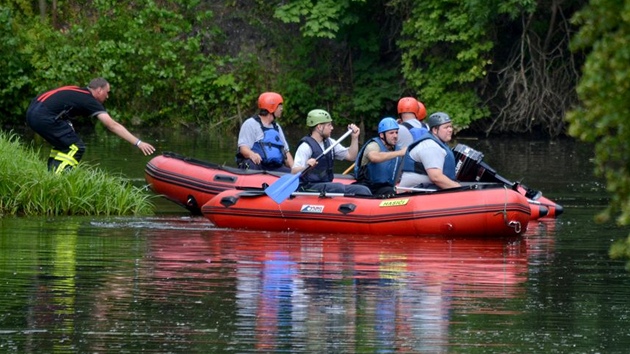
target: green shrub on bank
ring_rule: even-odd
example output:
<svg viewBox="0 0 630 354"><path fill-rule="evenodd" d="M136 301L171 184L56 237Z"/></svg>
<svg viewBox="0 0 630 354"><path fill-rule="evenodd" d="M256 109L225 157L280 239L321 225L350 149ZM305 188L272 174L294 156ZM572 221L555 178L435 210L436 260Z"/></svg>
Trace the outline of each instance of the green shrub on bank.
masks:
<svg viewBox="0 0 630 354"><path fill-rule="evenodd" d="M17 215L21 216L44 215L145 215L153 213L153 205L150 200L151 195L132 185L120 177L109 175L98 169L82 164L78 168L59 175L50 173L37 153L23 147L17 136L0 132L0 215Z"/></svg>

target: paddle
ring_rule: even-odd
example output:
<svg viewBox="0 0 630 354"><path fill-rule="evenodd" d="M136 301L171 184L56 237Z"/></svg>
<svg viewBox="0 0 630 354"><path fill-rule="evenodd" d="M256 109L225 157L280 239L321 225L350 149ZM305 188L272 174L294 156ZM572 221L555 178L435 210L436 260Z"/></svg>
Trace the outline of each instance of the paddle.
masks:
<svg viewBox="0 0 630 354"><path fill-rule="evenodd" d="M348 167L342 174L349 174L355 167L356 163L354 163Z"/></svg>
<svg viewBox="0 0 630 354"><path fill-rule="evenodd" d="M480 182L499 182L504 184L517 191L519 186L525 190L525 196L530 199L538 199L542 196L541 192L527 187L519 182L513 182L498 174L496 170L491 167L483 161L483 154L463 144L459 144L453 148L453 152L457 155L462 154L462 157L457 157L459 163L457 164L463 163L462 168L465 173L459 174L463 171L458 171L458 178L464 182L471 182L475 181ZM474 165L468 164L468 159L474 161ZM470 166L474 166L476 170L470 171ZM467 168L463 169L465 165Z"/></svg>
<svg viewBox="0 0 630 354"><path fill-rule="evenodd" d="M486 181L493 182L497 181L505 184L514 190L519 185L524 188L526 192L525 196L529 199L534 200L538 199L542 196L542 192L529 188L519 182L513 182L504 177L500 175L491 167L484 162L482 160L479 164L479 167L484 169L484 176L486 172L492 179L484 179L482 174L481 181Z"/></svg>
<svg viewBox="0 0 630 354"><path fill-rule="evenodd" d="M398 192L398 190L403 191L422 192L435 192L438 190L436 189L430 189L411 187L404 187L396 186L395 188Z"/></svg>
<svg viewBox="0 0 630 354"><path fill-rule="evenodd" d="M309 165L307 168L295 174L287 174L282 176L275 182L265 189L265 193L277 203L280 204L295 192L299 186L299 179L302 174L307 172L314 167ZM316 159L317 160L329 153L335 146L353 132L350 128L346 133L339 138L336 142L324 150Z"/></svg>

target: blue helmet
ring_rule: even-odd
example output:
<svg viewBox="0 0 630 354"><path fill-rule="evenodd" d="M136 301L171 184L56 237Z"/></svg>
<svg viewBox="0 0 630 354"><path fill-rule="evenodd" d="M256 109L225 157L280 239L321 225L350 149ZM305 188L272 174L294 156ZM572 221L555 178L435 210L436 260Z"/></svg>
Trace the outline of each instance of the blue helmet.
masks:
<svg viewBox="0 0 630 354"><path fill-rule="evenodd" d="M398 130L399 126L395 119L391 117L386 117L381 120L378 126L378 134L383 133L387 131L394 130Z"/></svg>

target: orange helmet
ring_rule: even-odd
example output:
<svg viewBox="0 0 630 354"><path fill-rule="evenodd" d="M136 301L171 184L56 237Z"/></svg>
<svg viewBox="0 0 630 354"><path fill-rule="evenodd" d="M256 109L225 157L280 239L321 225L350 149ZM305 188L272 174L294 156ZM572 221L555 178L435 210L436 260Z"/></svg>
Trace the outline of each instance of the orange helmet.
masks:
<svg viewBox="0 0 630 354"><path fill-rule="evenodd" d="M416 115L416 118L421 121L425 119L427 115L426 109L423 103L419 101L417 101L419 106L418 111Z"/></svg>
<svg viewBox="0 0 630 354"><path fill-rule="evenodd" d="M398 102L398 114L405 113L414 113L418 118L418 114L419 106L418 102L415 98L411 97L402 97Z"/></svg>
<svg viewBox="0 0 630 354"><path fill-rule="evenodd" d="M259 96L258 101L258 108L261 110L265 110L271 113L275 112L279 105L283 103L283 99L281 95L277 93L273 92L264 92Z"/></svg>

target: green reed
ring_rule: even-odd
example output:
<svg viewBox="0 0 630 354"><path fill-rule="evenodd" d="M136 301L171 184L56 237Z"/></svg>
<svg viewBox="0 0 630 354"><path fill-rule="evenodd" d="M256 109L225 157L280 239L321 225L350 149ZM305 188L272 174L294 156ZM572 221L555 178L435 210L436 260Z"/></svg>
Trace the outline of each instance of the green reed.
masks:
<svg viewBox="0 0 630 354"><path fill-rule="evenodd" d="M121 177L110 175L95 167L82 163L76 168L61 174L55 174L47 171L45 163L37 152L24 147L17 136L0 131L0 215L16 215L21 216L46 215L148 215L153 213L153 196L141 188L134 186Z"/></svg>

